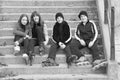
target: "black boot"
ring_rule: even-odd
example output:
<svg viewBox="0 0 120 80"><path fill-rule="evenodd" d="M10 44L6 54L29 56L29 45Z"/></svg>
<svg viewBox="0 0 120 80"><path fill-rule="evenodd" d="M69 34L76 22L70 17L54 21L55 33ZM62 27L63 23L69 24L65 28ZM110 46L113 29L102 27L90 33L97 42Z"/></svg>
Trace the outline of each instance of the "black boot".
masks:
<svg viewBox="0 0 120 80"><path fill-rule="evenodd" d="M35 56L31 50L29 53L29 62L30 66L32 66L34 59Z"/></svg>
<svg viewBox="0 0 120 80"><path fill-rule="evenodd" d="M42 62L42 66L44 67L45 66L58 66L60 65L56 63L54 59L50 58L46 59L48 60Z"/></svg>
<svg viewBox="0 0 120 80"><path fill-rule="evenodd" d="M68 69L70 65L71 67L72 63L76 63L77 57L76 55L71 55L73 56L67 57L66 61L68 65Z"/></svg>
<svg viewBox="0 0 120 80"><path fill-rule="evenodd" d="M44 43L41 43L39 47L39 52L40 56L44 55L45 53L45 47Z"/></svg>

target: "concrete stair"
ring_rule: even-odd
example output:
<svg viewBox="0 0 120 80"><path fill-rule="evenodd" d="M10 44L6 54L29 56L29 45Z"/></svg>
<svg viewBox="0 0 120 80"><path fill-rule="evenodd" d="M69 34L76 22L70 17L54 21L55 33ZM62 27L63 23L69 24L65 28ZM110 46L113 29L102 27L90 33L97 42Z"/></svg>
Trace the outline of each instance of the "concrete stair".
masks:
<svg viewBox="0 0 120 80"><path fill-rule="evenodd" d="M44 6L67 6L65 5L70 6L84 6L82 5L95 6L95 4L96 6L95 1L91 0L78 0L80 1L76 0L16 0L18 1L14 0L0 0L5 2L0 3L1 6L7 6L5 5L10 6L41 6L39 5ZM19 4L20 3L22 4Z"/></svg>
<svg viewBox="0 0 120 80"><path fill-rule="evenodd" d="M78 13L82 10L86 10L88 13L90 19L94 20L97 26L97 28L99 32L99 42L98 40L100 50L103 51L104 51L103 46L101 30L99 25L98 12L97 14L96 0L1 0L0 3L0 54L6 55L4 56L0 56L0 62L6 63L9 66L6 66L0 67L0 72L4 72L7 73L11 72L19 76L11 77L9 76L3 79L1 78L0 80L107 80L107 76L105 72L106 72L105 68L95 71L92 71L92 65L77 66L73 65L69 68L67 68L67 65L65 61L66 60L65 56L62 51L58 51L58 54L56 58L56 62L60 64L59 66L47 67L42 67L41 64L42 61L46 60L46 59L48 55L46 54L42 56L37 55L32 66L25 65L24 61L21 55L17 56L14 56L13 53L13 39L14 41L13 29L16 27L17 21L22 13L26 13L30 18L31 13L36 10L37 11L40 13L42 18L45 22L47 24L49 36L51 36L52 32L52 29L55 22L55 14L58 12L62 12L64 15L65 19L68 23L69 24L71 29L72 35L74 35L75 29L79 22Z"/></svg>
<svg viewBox="0 0 120 80"><path fill-rule="evenodd" d="M6 80L4 79L9 80L107 80L107 79L106 75L100 74L102 75L98 74L100 75L96 74L86 74L88 75L80 74L56 74L52 75L20 75L16 77L8 78L0 79L2 80Z"/></svg>
<svg viewBox="0 0 120 80"><path fill-rule="evenodd" d="M23 13L1 13L0 16L0 21L8 21L12 20L12 21L16 20L16 22L19 18L19 16ZM77 21L80 19L75 15L78 15L78 13L64 13L65 19L68 20ZM47 20L54 21L55 20L54 15L55 17L55 13L40 13L43 19L43 20ZM97 17L96 13L89 13L89 15L90 17L88 18L93 19L93 17L95 21L96 20L98 19L98 15ZM31 13L26 13L30 18ZM49 18L48 19L48 17L49 17Z"/></svg>

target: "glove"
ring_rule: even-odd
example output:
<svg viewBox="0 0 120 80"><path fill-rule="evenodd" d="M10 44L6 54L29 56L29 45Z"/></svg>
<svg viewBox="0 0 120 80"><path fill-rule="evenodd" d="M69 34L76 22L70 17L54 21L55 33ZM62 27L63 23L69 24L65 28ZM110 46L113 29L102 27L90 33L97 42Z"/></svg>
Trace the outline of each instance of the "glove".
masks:
<svg viewBox="0 0 120 80"><path fill-rule="evenodd" d="M88 47L91 48L93 46L94 42L92 41L90 41Z"/></svg>
<svg viewBox="0 0 120 80"><path fill-rule="evenodd" d="M19 42L17 40L15 43L15 46L18 46L19 44Z"/></svg>
<svg viewBox="0 0 120 80"><path fill-rule="evenodd" d="M59 41L59 45L61 49L64 49L66 46L64 43L60 42Z"/></svg>
<svg viewBox="0 0 120 80"><path fill-rule="evenodd" d="M86 45L85 41L81 39L80 42L82 46L86 46Z"/></svg>

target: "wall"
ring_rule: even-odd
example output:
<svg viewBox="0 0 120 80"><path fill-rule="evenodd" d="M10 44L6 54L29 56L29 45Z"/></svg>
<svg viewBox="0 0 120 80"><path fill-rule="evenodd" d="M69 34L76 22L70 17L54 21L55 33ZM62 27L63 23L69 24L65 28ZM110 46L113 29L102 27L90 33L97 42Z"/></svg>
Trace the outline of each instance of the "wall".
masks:
<svg viewBox="0 0 120 80"><path fill-rule="evenodd" d="M115 7L115 47L116 59L119 63L120 61L120 0L111 0L111 5Z"/></svg>

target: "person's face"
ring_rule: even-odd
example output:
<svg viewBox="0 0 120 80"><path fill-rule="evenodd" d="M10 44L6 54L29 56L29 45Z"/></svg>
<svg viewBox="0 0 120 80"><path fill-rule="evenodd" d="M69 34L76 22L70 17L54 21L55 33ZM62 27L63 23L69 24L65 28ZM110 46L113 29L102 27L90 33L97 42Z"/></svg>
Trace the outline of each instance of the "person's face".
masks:
<svg viewBox="0 0 120 80"><path fill-rule="evenodd" d="M22 25L26 25L28 21L26 16L24 16L21 20Z"/></svg>
<svg viewBox="0 0 120 80"><path fill-rule="evenodd" d="M58 23L62 23L63 22L63 18L61 17L57 17L57 21Z"/></svg>
<svg viewBox="0 0 120 80"><path fill-rule="evenodd" d="M80 17L82 22L84 23L88 21L88 17L84 15L81 15Z"/></svg>
<svg viewBox="0 0 120 80"><path fill-rule="evenodd" d="M34 22L38 23L39 21L39 16L34 16L33 18Z"/></svg>

